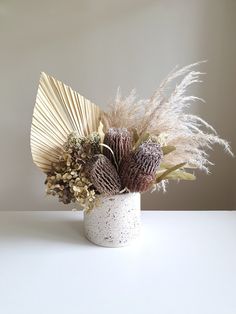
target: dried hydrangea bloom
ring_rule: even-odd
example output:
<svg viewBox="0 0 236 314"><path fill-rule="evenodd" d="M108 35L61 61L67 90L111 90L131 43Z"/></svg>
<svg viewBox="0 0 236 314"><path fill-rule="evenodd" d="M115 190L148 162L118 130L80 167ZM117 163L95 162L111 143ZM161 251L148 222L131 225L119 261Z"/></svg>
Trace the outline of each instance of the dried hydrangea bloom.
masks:
<svg viewBox="0 0 236 314"><path fill-rule="evenodd" d="M68 136L67 140L64 145L64 150L69 153L70 153L76 158L80 158L84 159L89 158L96 154L100 153L100 147L99 145L100 141L100 137L98 133L96 132L91 133L89 136L83 137L79 136L77 132L73 132L68 135Z"/></svg>
<svg viewBox="0 0 236 314"><path fill-rule="evenodd" d="M99 193L107 195L113 195L119 193L121 186L120 179L115 167L107 157L101 154L97 154L99 155L94 155L91 160L87 165L85 169L86 173L86 174L93 185Z"/></svg>
<svg viewBox="0 0 236 314"><path fill-rule="evenodd" d="M123 157L127 156L130 152L132 148L132 137L130 132L125 128L110 128L105 135L104 140L104 144L108 145L110 147L114 154L117 165L119 165ZM114 158L111 152L108 148L104 147L103 149L103 153L114 165Z"/></svg>
<svg viewBox="0 0 236 314"><path fill-rule="evenodd" d="M100 153L100 145L99 147L100 138L97 133L93 133L86 137L80 137L75 131L69 135L64 147L64 152L60 157L58 162L53 164L51 172L47 174L47 178L45 182L46 186L46 191L48 195L58 196L59 200L65 204L78 201L81 206L87 209L93 208L95 197L95 190L91 183L85 175L84 166L92 157L96 153Z"/></svg>
<svg viewBox="0 0 236 314"><path fill-rule="evenodd" d="M123 159L121 163L119 172L121 180L122 188L127 188L131 192L144 192L148 190L151 184L155 177L156 172L160 164L163 154L160 146L158 143L150 142L150 141L144 143L138 147L135 151L130 153L127 157Z"/></svg>

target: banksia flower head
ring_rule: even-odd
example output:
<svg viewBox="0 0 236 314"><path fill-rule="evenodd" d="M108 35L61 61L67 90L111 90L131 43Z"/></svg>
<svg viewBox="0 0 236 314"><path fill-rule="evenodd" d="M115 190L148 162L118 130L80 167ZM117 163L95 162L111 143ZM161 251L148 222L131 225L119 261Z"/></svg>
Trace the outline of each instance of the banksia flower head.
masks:
<svg viewBox="0 0 236 314"><path fill-rule="evenodd" d="M120 179L115 167L107 157L101 154L97 154L92 157L90 161L86 166L86 167L85 171L89 179L93 185L99 193L107 195L111 195L118 194L121 188L121 186Z"/></svg>
<svg viewBox="0 0 236 314"><path fill-rule="evenodd" d="M147 141L140 145L134 154L134 159L139 167L147 174L154 174L157 170L163 156L163 154L161 148L159 144L151 141Z"/></svg>
<svg viewBox="0 0 236 314"><path fill-rule="evenodd" d="M123 157L127 156L130 152L132 148L132 137L129 131L125 128L110 128L105 135L104 140L104 144L105 144L110 147L114 154L113 158L112 152L108 149L109 148L104 147L103 153L114 165L114 157L115 157L116 162L118 166L119 165Z"/></svg>
<svg viewBox="0 0 236 314"><path fill-rule="evenodd" d="M128 157L124 158L121 163L120 170L120 175L122 186L122 188L127 188L131 192L143 192L147 191L155 177L156 172L160 164L163 154L159 144L152 142L145 142L136 149L136 151L130 153Z"/></svg>

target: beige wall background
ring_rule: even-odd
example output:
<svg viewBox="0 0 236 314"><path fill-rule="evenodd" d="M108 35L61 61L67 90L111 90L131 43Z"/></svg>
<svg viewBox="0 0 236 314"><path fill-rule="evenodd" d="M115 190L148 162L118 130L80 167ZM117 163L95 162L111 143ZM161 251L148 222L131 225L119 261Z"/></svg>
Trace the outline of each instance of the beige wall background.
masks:
<svg viewBox="0 0 236 314"><path fill-rule="evenodd" d="M1 46L0 71L0 155L1 169L0 192L0 210L60 210L73 208L61 205L55 199L44 197L44 176L32 163L29 143L30 127L40 71L44 71L62 80L104 108L114 98L117 87L121 86L123 93L127 94L132 88L136 88L140 97L148 97L158 85L163 77L177 64L184 65L207 58L209 62L200 68L207 73L204 84L198 86L194 93L206 100L206 104L195 105L193 110L198 113L215 127L223 138L227 137L236 153L236 134L235 130L236 108L236 81L236 36L236 0L155 0L122 0L116 1L108 0L50 1L0 0L0 42ZM217 146L211 154L211 158L216 165L210 175L199 174L197 182L189 183L170 184L167 194L160 193L144 194L142 200L143 209L236 209L235 160L225 155Z"/></svg>

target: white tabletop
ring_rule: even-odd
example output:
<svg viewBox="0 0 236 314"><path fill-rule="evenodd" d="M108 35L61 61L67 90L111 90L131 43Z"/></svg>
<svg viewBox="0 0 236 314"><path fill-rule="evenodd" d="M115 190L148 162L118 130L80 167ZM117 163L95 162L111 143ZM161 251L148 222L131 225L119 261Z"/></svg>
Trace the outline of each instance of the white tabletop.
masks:
<svg viewBox="0 0 236 314"><path fill-rule="evenodd" d="M223 314L236 314L236 212L177 212L142 212L144 226L142 239L131 247L114 249L95 246L84 239L82 232L82 212L0 212L0 314L91 314L95 313L124 314Z"/></svg>

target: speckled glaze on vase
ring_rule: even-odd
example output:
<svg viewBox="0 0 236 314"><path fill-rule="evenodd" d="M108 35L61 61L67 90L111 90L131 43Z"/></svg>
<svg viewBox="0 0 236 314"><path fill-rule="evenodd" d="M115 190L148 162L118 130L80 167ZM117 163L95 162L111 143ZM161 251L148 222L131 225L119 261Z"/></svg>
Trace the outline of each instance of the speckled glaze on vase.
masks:
<svg viewBox="0 0 236 314"><path fill-rule="evenodd" d="M84 232L87 239L98 245L108 247L120 247L129 245L139 237L141 228L140 193L128 193L112 196L98 196L98 205L92 210L84 213Z"/></svg>

